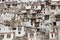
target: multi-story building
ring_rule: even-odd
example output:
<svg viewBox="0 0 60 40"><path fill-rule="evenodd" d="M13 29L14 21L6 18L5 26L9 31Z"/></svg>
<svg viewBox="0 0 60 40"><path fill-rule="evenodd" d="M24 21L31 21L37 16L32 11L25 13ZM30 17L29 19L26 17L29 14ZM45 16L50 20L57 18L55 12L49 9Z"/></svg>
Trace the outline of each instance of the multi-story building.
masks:
<svg viewBox="0 0 60 40"><path fill-rule="evenodd" d="M59 12L60 8L60 1L59 0L55 1L57 0L32 0L34 1L30 0L23 0L25 1L21 0L0 0L0 40L59 40L60 38L60 24L59 26L60 22L60 10Z"/></svg>

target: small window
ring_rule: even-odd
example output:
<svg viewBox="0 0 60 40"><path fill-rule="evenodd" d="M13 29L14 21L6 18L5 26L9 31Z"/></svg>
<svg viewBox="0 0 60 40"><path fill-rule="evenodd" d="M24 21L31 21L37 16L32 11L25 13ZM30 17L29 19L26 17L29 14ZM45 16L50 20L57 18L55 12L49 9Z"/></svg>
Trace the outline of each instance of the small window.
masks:
<svg viewBox="0 0 60 40"><path fill-rule="evenodd" d="M60 21L60 15L55 15L56 21Z"/></svg>
<svg viewBox="0 0 60 40"><path fill-rule="evenodd" d="M9 1L11 0L7 0Z"/></svg>
<svg viewBox="0 0 60 40"><path fill-rule="evenodd" d="M5 26L10 26L10 24L6 24Z"/></svg>
<svg viewBox="0 0 60 40"><path fill-rule="evenodd" d="M36 8L38 7L37 5Z"/></svg>
<svg viewBox="0 0 60 40"><path fill-rule="evenodd" d="M59 10L60 9L60 5L58 5Z"/></svg>
<svg viewBox="0 0 60 40"><path fill-rule="evenodd" d="M31 25L33 25L33 22L31 22Z"/></svg>
<svg viewBox="0 0 60 40"><path fill-rule="evenodd" d="M10 4L6 4L8 8L10 8Z"/></svg>
<svg viewBox="0 0 60 40"><path fill-rule="evenodd" d="M18 28L18 31L21 31L21 28Z"/></svg>
<svg viewBox="0 0 60 40"><path fill-rule="evenodd" d="M52 22L54 23L52 24L56 26L56 22Z"/></svg>
<svg viewBox="0 0 60 40"><path fill-rule="evenodd" d="M39 22L35 22L35 27L39 27Z"/></svg>
<svg viewBox="0 0 60 40"><path fill-rule="evenodd" d="M16 28L12 28L12 30L16 30Z"/></svg>
<svg viewBox="0 0 60 40"><path fill-rule="evenodd" d="M56 5L51 5L51 9L55 9L54 10L56 9Z"/></svg>
<svg viewBox="0 0 60 40"><path fill-rule="evenodd" d="M15 32L12 33L15 34Z"/></svg>
<svg viewBox="0 0 60 40"><path fill-rule="evenodd" d="M31 32L30 37L34 37L34 33L33 35Z"/></svg>
<svg viewBox="0 0 60 40"><path fill-rule="evenodd" d="M35 6L30 7L33 9L34 7Z"/></svg>
<svg viewBox="0 0 60 40"><path fill-rule="evenodd" d="M20 15L18 14L17 14L18 16Z"/></svg>
<svg viewBox="0 0 60 40"><path fill-rule="evenodd" d="M4 38L4 35L2 33L1 37Z"/></svg>
<svg viewBox="0 0 60 40"><path fill-rule="evenodd" d="M7 38L10 38L11 36L12 35L7 35Z"/></svg>
<svg viewBox="0 0 60 40"><path fill-rule="evenodd" d="M37 32L41 31L39 30L41 29L37 29Z"/></svg>
<svg viewBox="0 0 60 40"><path fill-rule="evenodd" d="M35 15L33 12L32 17L36 17L36 13Z"/></svg>
<svg viewBox="0 0 60 40"><path fill-rule="evenodd" d="M53 39L53 34L51 34L52 36Z"/></svg>
<svg viewBox="0 0 60 40"><path fill-rule="evenodd" d="M48 20L49 19L49 15L45 15L45 20Z"/></svg>
<svg viewBox="0 0 60 40"><path fill-rule="evenodd" d="M17 6L17 4L12 4L13 6Z"/></svg>
<svg viewBox="0 0 60 40"><path fill-rule="evenodd" d="M50 5L50 2L48 1L46 1L46 5Z"/></svg>
<svg viewBox="0 0 60 40"><path fill-rule="evenodd" d="M6 0L1 0L4 1Z"/></svg>
<svg viewBox="0 0 60 40"><path fill-rule="evenodd" d="M44 7L44 6L42 3L41 7L41 11Z"/></svg>
<svg viewBox="0 0 60 40"><path fill-rule="evenodd" d="M19 35L21 32L18 32Z"/></svg>

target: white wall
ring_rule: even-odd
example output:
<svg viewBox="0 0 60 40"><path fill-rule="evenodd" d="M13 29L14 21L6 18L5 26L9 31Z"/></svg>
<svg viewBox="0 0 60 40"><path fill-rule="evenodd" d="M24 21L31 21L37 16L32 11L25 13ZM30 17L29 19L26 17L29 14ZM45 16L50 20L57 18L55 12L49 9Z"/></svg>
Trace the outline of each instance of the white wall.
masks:
<svg viewBox="0 0 60 40"><path fill-rule="evenodd" d="M13 34L11 32L11 37L9 38L7 38L7 34L4 34L4 38L1 40L12 40L13 38Z"/></svg>
<svg viewBox="0 0 60 40"><path fill-rule="evenodd" d="M25 34L24 28L23 26L20 32L22 33L18 34L19 30L18 32L18 27L16 27L16 29L15 36L18 37L23 37Z"/></svg>
<svg viewBox="0 0 60 40"><path fill-rule="evenodd" d="M30 2L28 1L36 2L38 0L21 0L21 2Z"/></svg>

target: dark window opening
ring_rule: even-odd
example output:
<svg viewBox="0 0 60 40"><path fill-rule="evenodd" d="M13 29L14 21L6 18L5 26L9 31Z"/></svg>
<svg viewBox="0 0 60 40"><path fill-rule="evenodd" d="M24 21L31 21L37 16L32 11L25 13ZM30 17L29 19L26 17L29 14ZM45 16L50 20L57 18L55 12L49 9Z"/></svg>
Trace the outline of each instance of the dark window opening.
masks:
<svg viewBox="0 0 60 40"><path fill-rule="evenodd" d="M41 29L37 29L37 32L41 31L39 30Z"/></svg>
<svg viewBox="0 0 60 40"><path fill-rule="evenodd" d="M19 35L21 32L18 32Z"/></svg>
<svg viewBox="0 0 60 40"><path fill-rule="evenodd" d="M58 5L59 10L60 9L60 5Z"/></svg>
<svg viewBox="0 0 60 40"><path fill-rule="evenodd" d="M36 19L31 19L32 24L34 22L36 22Z"/></svg>
<svg viewBox="0 0 60 40"><path fill-rule="evenodd" d="M56 21L60 21L60 15L56 15L56 17L55 15Z"/></svg>
<svg viewBox="0 0 60 40"><path fill-rule="evenodd" d="M41 13L41 10L34 10L38 13Z"/></svg>
<svg viewBox="0 0 60 40"><path fill-rule="evenodd" d="M54 23L52 24L56 26L56 22L52 22Z"/></svg>
<svg viewBox="0 0 60 40"><path fill-rule="evenodd" d="M53 34L51 34L52 36L53 39Z"/></svg>
<svg viewBox="0 0 60 40"><path fill-rule="evenodd" d="M15 34L15 32L12 33Z"/></svg>
<svg viewBox="0 0 60 40"><path fill-rule="evenodd" d="M30 36L31 37L33 37L35 35L31 33Z"/></svg>
<svg viewBox="0 0 60 40"><path fill-rule="evenodd" d="M27 13L24 13L24 17L27 17Z"/></svg>
<svg viewBox="0 0 60 40"><path fill-rule="evenodd" d="M11 36L12 35L7 35L7 38L10 38Z"/></svg>
<svg viewBox="0 0 60 40"><path fill-rule="evenodd" d="M12 4L13 6L17 6L17 4Z"/></svg>
<svg viewBox="0 0 60 40"><path fill-rule="evenodd" d="M31 22L31 25L33 25L33 22Z"/></svg>
<svg viewBox="0 0 60 40"><path fill-rule="evenodd" d="M36 14L34 13L33 12L32 17L36 17Z"/></svg>
<svg viewBox="0 0 60 40"><path fill-rule="evenodd" d="M39 22L35 22L35 27L39 27Z"/></svg>
<svg viewBox="0 0 60 40"><path fill-rule="evenodd" d="M18 14L17 14L18 16L20 15Z"/></svg>
<svg viewBox="0 0 60 40"><path fill-rule="evenodd" d="M12 28L12 30L16 30L16 28Z"/></svg>
<svg viewBox="0 0 60 40"><path fill-rule="evenodd" d="M4 1L6 0L1 0Z"/></svg>
<svg viewBox="0 0 60 40"><path fill-rule="evenodd" d="M10 4L6 4L8 8L10 8Z"/></svg>
<svg viewBox="0 0 60 40"><path fill-rule="evenodd" d="M10 24L6 24L5 26L10 26Z"/></svg>
<svg viewBox="0 0 60 40"><path fill-rule="evenodd" d="M44 7L44 6L42 3L41 7L41 11Z"/></svg>
<svg viewBox="0 0 60 40"><path fill-rule="evenodd" d="M21 31L21 28L18 28L18 31Z"/></svg>
<svg viewBox="0 0 60 40"><path fill-rule="evenodd" d="M4 35L2 33L1 37L4 38Z"/></svg>
<svg viewBox="0 0 60 40"><path fill-rule="evenodd" d="M50 5L50 2L48 1L46 1L46 5Z"/></svg>
<svg viewBox="0 0 60 40"><path fill-rule="evenodd" d="M53 28L53 32L55 32L55 28Z"/></svg>
<svg viewBox="0 0 60 40"><path fill-rule="evenodd" d="M26 9L26 11L30 11L30 9Z"/></svg>
<svg viewBox="0 0 60 40"><path fill-rule="evenodd" d="M37 5L36 8L38 7Z"/></svg>
<svg viewBox="0 0 60 40"><path fill-rule="evenodd" d="M48 20L49 19L49 15L45 15L45 20Z"/></svg>
<svg viewBox="0 0 60 40"><path fill-rule="evenodd" d="M55 9L54 10L56 9L56 5L51 5L51 9Z"/></svg>
<svg viewBox="0 0 60 40"><path fill-rule="evenodd" d="M30 7L33 9L34 7L35 6Z"/></svg>

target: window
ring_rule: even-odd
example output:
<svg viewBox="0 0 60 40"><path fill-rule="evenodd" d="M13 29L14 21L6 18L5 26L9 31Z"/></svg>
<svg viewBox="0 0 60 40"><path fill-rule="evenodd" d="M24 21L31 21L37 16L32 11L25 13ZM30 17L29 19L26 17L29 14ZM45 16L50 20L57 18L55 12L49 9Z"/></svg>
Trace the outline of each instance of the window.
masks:
<svg viewBox="0 0 60 40"><path fill-rule="evenodd" d="M56 15L56 17L55 15L56 21L60 21L60 15Z"/></svg>
<svg viewBox="0 0 60 40"><path fill-rule="evenodd" d="M1 37L4 38L4 35L2 33Z"/></svg>
<svg viewBox="0 0 60 40"><path fill-rule="evenodd" d="M17 6L17 4L12 4L13 6Z"/></svg>
<svg viewBox="0 0 60 40"><path fill-rule="evenodd" d="M31 22L31 25L33 25L33 22Z"/></svg>
<svg viewBox="0 0 60 40"><path fill-rule="evenodd" d="M20 15L18 14L17 14L18 16Z"/></svg>
<svg viewBox="0 0 60 40"><path fill-rule="evenodd" d="M33 12L32 17L36 17L36 14L34 13Z"/></svg>
<svg viewBox="0 0 60 40"><path fill-rule="evenodd" d="M18 31L21 31L21 28L18 28Z"/></svg>
<svg viewBox="0 0 60 40"><path fill-rule="evenodd" d="M42 3L41 7L41 11L44 7L44 6Z"/></svg>
<svg viewBox="0 0 60 40"><path fill-rule="evenodd" d="M48 1L45 2L47 3L45 4L50 5L50 2Z"/></svg>
<svg viewBox="0 0 60 40"><path fill-rule="evenodd" d="M58 5L59 10L60 9L60 5Z"/></svg>
<svg viewBox="0 0 60 40"><path fill-rule="evenodd" d="M33 9L34 7L35 6L30 7Z"/></svg>
<svg viewBox="0 0 60 40"><path fill-rule="evenodd" d="M15 34L15 32L12 33Z"/></svg>
<svg viewBox="0 0 60 40"><path fill-rule="evenodd" d="M7 35L7 38L10 38L11 36L12 35Z"/></svg>
<svg viewBox="0 0 60 40"><path fill-rule="evenodd" d="M21 32L18 32L19 35Z"/></svg>
<svg viewBox="0 0 60 40"><path fill-rule="evenodd" d="M27 17L27 13L24 13L24 17Z"/></svg>
<svg viewBox="0 0 60 40"><path fill-rule="evenodd" d="M39 27L39 22L35 22L35 27Z"/></svg>
<svg viewBox="0 0 60 40"><path fill-rule="evenodd" d="M56 26L56 22L52 22L54 23L52 24Z"/></svg>
<svg viewBox="0 0 60 40"><path fill-rule="evenodd" d="M33 35L31 32L30 37L34 37L34 33Z"/></svg>
<svg viewBox="0 0 60 40"><path fill-rule="evenodd" d="M56 5L51 5L51 9L55 9L54 10L56 9Z"/></svg>
<svg viewBox="0 0 60 40"><path fill-rule="evenodd" d="M12 28L12 30L16 30L16 28Z"/></svg>
<svg viewBox="0 0 60 40"><path fill-rule="evenodd" d="M9 1L11 0L7 0Z"/></svg>
<svg viewBox="0 0 60 40"><path fill-rule="evenodd" d="M10 24L6 24L5 26L10 26Z"/></svg>
<svg viewBox="0 0 60 40"><path fill-rule="evenodd" d="M38 13L41 13L41 10L34 10Z"/></svg>
<svg viewBox="0 0 60 40"><path fill-rule="evenodd" d="M10 8L10 4L6 4L8 8Z"/></svg>
<svg viewBox="0 0 60 40"><path fill-rule="evenodd" d="M53 39L53 34L51 34L52 36Z"/></svg>
<svg viewBox="0 0 60 40"><path fill-rule="evenodd" d="M1 0L4 1L6 0Z"/></svg>
<svg viewBox="0 0 60 40"><path fill-rule="evenodd" d="M36 8L38 7L37 5Z"/></svg>
<svg viewBox="0 0 60 40"><path fill-rule="evenodd" d="M45 15L45 20L48 20L49 19L49 15Z"/></svg>
<svg viewBox="0 0 60 40"><path fill-rule="evenodd" d="M37 32L41 31L39 30L41 29L37 29Z"/></svg>

